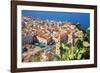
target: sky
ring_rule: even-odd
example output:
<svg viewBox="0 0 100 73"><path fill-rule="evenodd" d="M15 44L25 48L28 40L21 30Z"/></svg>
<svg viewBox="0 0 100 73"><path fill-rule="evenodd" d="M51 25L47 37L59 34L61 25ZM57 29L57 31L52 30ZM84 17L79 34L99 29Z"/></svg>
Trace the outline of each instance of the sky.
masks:
<svg viewBox="0 0 100 73"><path fill-rule="evenodd" d="M38 18L51 20L60 21L64 21L76 23L80 23L82 27L86 29L87 28L90 26L90 14L88 13L83 13L69 12L59 12L45 11L41 11L27 10L22 10L22 16L31 16L33 18Z"/></svg>

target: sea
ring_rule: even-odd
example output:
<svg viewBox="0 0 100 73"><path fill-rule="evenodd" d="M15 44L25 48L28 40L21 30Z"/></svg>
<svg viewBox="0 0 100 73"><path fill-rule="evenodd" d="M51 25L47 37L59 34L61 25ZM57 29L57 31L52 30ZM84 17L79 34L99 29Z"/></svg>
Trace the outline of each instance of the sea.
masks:
<svg viewBox="0 0 100 73"><path fill-rule="evenodd" d="M90 13L74 12L60 12L46 11L42 11L28 10L22 10L22 16L28 16L33 18L37 18L49 20L58 21L67 22L71 22L76 24L79 23L80 24L82 28L86 29L90 27Z"/></svg>

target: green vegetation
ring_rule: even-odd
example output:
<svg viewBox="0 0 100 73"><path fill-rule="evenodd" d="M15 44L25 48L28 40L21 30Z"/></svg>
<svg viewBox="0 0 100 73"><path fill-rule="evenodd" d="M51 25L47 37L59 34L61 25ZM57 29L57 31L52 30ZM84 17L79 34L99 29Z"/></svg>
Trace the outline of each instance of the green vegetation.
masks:
<svg viewBox="0 0 100 73"><path fill-rule="evenodd" d="M56 54L54 58L54 60L59 61L59 60L63 61L68 60L76 60L89 59L89 54L90 50L89 52L90 48L89 41L89 36L90 38L89 33L91 31L87 30L86 29L86 33L81 32L79 36L78 37L74 39L72 37L72 39L76 41L71 43L68 43L66 46L66 43L62 42L60 42L60 55L58 55ZM74 43L75 45L72 44Z"/></svg>

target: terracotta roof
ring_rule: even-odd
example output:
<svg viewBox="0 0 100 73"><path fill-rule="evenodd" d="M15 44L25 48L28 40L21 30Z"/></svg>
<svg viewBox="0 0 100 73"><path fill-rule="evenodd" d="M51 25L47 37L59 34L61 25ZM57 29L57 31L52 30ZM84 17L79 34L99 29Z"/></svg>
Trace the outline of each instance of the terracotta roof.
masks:
<svg viewBox="0 0 100 73"><path fill-rule="evenodd" d="M43 38L47 40L51 39L52 38L48 35L43 34L41 33L42 34L37 34L37 36Z"/></svg>

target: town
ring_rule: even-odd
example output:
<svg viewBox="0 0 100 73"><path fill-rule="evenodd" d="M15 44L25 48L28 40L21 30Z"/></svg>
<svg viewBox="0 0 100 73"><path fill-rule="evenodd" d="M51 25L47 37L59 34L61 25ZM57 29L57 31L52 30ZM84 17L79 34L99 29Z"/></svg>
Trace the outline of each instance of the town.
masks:
<svg viewBox="0 0 100 73"><path fill-rule="evenodd" d="M35 18L30 17L22 16L22 61L25 62L36 62L53 61L57 61L58 56L59 57L61 57L63 61L64 60L77 59L74 56L74 52L77 51L73 49L76 48L75 44L79 39L81 40L85 39L82 37L84 36L84 32L81 30L77 28L75 23L67 22L58 21L45 19ZM68 52L66 55L62 55L64 54L64 50L60 48L64 48L64 46L66 50L65 51L69 48L70 48L75 51L71 51L70 55L70 59L69 57L67 57ZM85 42L88 46L85 47L89 47L89 42ZM88 50L84 50L85 53ZM65 58L62 57L66 56L65 57ZM63 47L60 46L62 45ZM60 58L58 59L61 60ZM55 58L56 56L56 60Z"/></svg>

